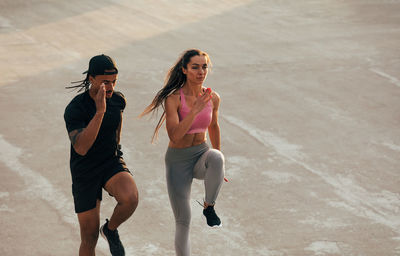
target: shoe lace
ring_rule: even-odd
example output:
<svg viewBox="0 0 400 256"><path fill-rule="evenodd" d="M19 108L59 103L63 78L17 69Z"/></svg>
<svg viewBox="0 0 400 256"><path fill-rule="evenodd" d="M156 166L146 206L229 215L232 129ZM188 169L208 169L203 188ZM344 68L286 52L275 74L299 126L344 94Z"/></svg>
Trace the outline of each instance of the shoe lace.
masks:
<svg viewBox="0 0 400 256"><path fill-rule="evenodd" d="M204 203L203 204L198 200L195 201L199 204L199 205L203 207L203 211L204 209L206 214L205 214L207 219L214 221L214 220L218 220L219 218L216 213L213 206L211 206L211 205L206 208L204 208ZM204 202L204 198L203 201Z"/></svg>
<svg viewBox="0 0 400 256"><path fill-rule="evenodd" d="M197 203L204 208L204 202L203 204L198 200L196 200ZM203 201L204 201L204 200L203 199Z"/></svg>

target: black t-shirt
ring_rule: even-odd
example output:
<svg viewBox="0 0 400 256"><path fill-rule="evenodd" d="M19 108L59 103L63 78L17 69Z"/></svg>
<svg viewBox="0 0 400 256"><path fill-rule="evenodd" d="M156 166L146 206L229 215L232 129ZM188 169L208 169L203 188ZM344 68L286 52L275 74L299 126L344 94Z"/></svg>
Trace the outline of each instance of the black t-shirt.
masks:
<svg viewBox="0 0 400 256"><path fill-rule="evenodd" d="M101 126L96 139L94 143L85 156L78 155L71 144L70 166L71 170L72 178L86 177L88 178L96 176L104 170L109 162L113 162L118 157L117 152L117 130L120 124L122 116L122 113L126 105L126 101L122 93L118 92L114 92L111 98L106 98L106 111L103 118ZM87 127L96 112L96 108L94 100L89 96L89 90L76 96L72 100L67 106L65 110L64 117L68 133L74 130Z"/></svg>

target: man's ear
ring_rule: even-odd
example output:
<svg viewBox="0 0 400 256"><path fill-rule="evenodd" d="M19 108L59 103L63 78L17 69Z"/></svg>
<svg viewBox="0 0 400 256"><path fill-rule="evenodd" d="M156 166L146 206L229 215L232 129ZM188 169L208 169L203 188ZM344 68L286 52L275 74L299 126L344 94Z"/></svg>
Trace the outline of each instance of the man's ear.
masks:
<svg viewBox="0 0 400 256"><path fill-rule="evenodd" d="M94 81L94 77L90 75L89 76L89 81L92 85Z"/></svg>

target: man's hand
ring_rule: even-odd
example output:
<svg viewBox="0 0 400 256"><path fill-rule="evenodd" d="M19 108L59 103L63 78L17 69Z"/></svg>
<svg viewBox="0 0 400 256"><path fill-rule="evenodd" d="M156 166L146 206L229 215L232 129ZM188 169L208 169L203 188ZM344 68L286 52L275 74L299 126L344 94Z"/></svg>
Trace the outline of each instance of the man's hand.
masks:
<svg viewBox="0 0 400 256"><path fill-rule="evenodd" d="M106 92L104 83L102 83L97 93L95 98L96 110L97 113L105 113L106 109Z"/></svg>

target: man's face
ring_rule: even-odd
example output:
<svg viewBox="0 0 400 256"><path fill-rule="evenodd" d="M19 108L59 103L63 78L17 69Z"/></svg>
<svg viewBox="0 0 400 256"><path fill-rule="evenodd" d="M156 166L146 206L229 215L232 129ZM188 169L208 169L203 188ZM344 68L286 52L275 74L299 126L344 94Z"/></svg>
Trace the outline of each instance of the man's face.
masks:
<svg viewBox="0 0 400 256"><path fill-rule="evenodd" d="M92 86L92 90L94 90L94 92L97 92L100 87L101 84L104 83L106 92L106 96L107 98L111 98L112 94L113 94L114 88L116 84L117 78L117 74L113 74L109 75L98 75L94 77L91 77L90 81L91 81ZM107 72L111 72L113 71L107 70L105 71Z"/></svg>

